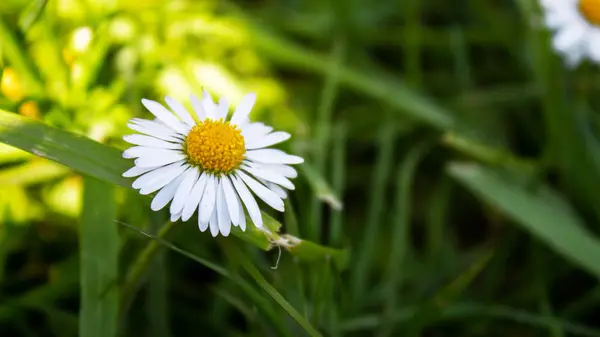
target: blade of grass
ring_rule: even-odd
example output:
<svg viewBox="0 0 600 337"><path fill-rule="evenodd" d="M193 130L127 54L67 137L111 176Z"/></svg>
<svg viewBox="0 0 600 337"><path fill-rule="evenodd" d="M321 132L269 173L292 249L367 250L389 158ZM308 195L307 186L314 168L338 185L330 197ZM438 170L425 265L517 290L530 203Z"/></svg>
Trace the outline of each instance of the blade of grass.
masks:
<svg viewBox="0 0 600 337"><path fill-rule="evenodd" d="M533 192L530 188L526 188L523 181L519 181L519 176L506 172L502 173L479 165L452 163L447 168L447 173L485 202L497 208L533 235L547 244L556 252L593 275L600 278L600 266L597 262L600 255L600 240L585 228L579 217L567 202L558 194L548 187L543 185Z"/></svg>
<svg viewBox="0 0 600 337"><path fill-rule="evenodd" d="M322 334L315 329L297 310L288 303L285 299L264 277L254 265L248 256L239 249L235 244L228 240L224 240L219 243L221 243L226 253L231 256L231 258L242 266L261 288L271 296L275 302L276 302L301 326L302 326L309 335L315 337L322 337Z"/></svg>
<svg viewBox="0 0 600 337"><path fill-rule="evenodd" d="M162 337L166 337L170 336L169 327L169 319L168 286L167 281L168 270L166 267L166 255L164 251L159 251L154 257L150 266L145 304L146 310L146 316L148 320L146 336ZM150 229L155 235L159 232L162 224L166 222L165 213L157 212L153 212L150 216Z"/></svg>
<svg viewBox="0 0 600 337"><path fill-rule="evenodd" d="M393 217L393 226L391 236L391 249L389 255L388 272L386 301L384 305L383 320L378 336L390 336L393 332L394 327L393 316L397 309L397 297L398 291L401 285L401 272L404 266L404 262L406 253L410 248L409 232L411 216L412 200L411 194L414 180L419 162L430 148L433 145L429 142L419 144L409 152L399 168L396 181L395 210Z"/></svg>
<svg viewBox="0 0 600 337"><path fill-rule="evenodd" d="M414 87L419 87L422 81L421 60L421 47L422 43L421 38L423 27L421 23L422 1L416 0L409 0L404 2L403 8L404 18L406 21L406 44L404 68L406 72L407 81Z"/></svg>
<svg viewBox="0 0 600 337"><path fill-rule="evenodd" d="M587 127L588 121L580 122L583 112L579 100L587 100L584 93L577 90L577 86L572 85L573 73L565 71L560 59L554 52L551 42L551 33L541 25L532 25L528 23L540 16L537 2L522 0L516 0L528 29L528 43L532 56L531 66L541 93L547 142L545 151L549 154L552 164L560 170L561 176L573 193L572 197L576 202L585 204L593 210L597 220L600 219L600 191L589 181L600 181L600 170L589 154L589 149L585 139L585 131L581 129Z"/></svg>
<svg viewBox="0 0 600 337"><path fill-rule="evenodd" d="M337 195L333 192L332 188L325 179L323 174L314 167L308 163L304 163L299 167L309 184L318 199L330 205L333 209L338 211L342 209L343 207L342 203Z"/></svg>
<svg viewBox="0 0 600 337"><path fill-rule="evenodd" d="M345 42L341 39L334 39L332 48L329 59L330 63L329 71L325 75L325 81L319 106L317 110L317 115L315 127L315 136L313 148L313 156L314 168L321 176L325 175L327 155L330 144L331 130L331 121L338 89L339 74L339 70L343 62L345 51ZM321 238L322 206L320 198L313 198L310 205L310 216L307 237L318 242Z"/></svg>
<svg viewBox="0 0 600 337"><path fill-rule="evenodd" d="M0 16L0 44L2 44L2 52L11 65L23 80L28 93L32 95L38 95L44 92L44 88L38 72L25 49L14 32Z"/></svg>
<svg viewBox="0 0 600 337"><path fill-rule="evenodd" d="M600 337L600 330L590 327L565 320L559 317L540 314L505 306L489 305L473 303L457 303L442 310L439 322L458 320L480 319L491 318L496 320L513 322L538 328L547 329L552 326L559 326L567 333L578 336ZM378 315L370 315L344 322L341 327L345 331L370 330L378 327L381 323L381 317ZM395 314L396 324L400 324L410 321L418 309L413 307L400 310Z"/></svg>
<svg viewBox="0 0 600 337"><path fill-rule="evenodd" d="M152 264L160 250L161 245L159 241L156 239L147 244L130 268L123 282L121 294L122 296L120 309L121 317L125 314L132 302L144 276ZM161 227L154 238L163 238L170 234L174 227L172 222L168 221ZM117 223L124 225L124 223L118 222Z"/></svg>
<svg viewBox="0 0 600 337"><path fill-rule="evenodd" d="M81 302L79 332L80 337L116 337L119 299L117 283L120 240L116 226L111 224L116 215L115 186L90 177L84 177L84 185L83 208L81 222L80 238L81 252Z"/></svg>
<svg viewBox="0 0 600 337"><path fill-rule="evenodd" d="M21 14L19 18L19 27L23 32L27 32L33 25L38 19L41 15L48 1L49 0L37 0L31 2L27 7Z"/></svg>
<svg viewBox="0 0 600 337"><path fill-rule="evenodd" d="M369 196L369 201L368 212L362 243L358 248L355 258L355 267L351 272L351 297L356 304L362 303L361 298L365 291L366 283L371 271L373 257L378 246L379 233L385 201L385 189L391 170L394 146L395 130L395 126L389 119L383 123L378 144L379 152L371 180L371 190Z"/></svg>
<svg viewBox="0 0 600 337"><path fill-rule="evenodd" d="M344 190L346 170L346 151L347 133L346 126L343 122L339 122L334 130L331 177L333 191L341 200ZM342 236L343 212L331 212L329 226L330 230L329 235L329 244L335 247L341 246Z"/></svg>

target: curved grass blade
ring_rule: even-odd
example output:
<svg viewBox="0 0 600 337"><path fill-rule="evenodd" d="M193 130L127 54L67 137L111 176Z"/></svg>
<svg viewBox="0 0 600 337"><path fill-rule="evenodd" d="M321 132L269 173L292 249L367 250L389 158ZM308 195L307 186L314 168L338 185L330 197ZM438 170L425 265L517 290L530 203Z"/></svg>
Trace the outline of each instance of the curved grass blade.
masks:
<svg viewBox="0 0 600 337"><path fill-rule="evenodd" d="M440 321L460 320L466 320L480 318L490 318L498 320L514 322L535 327L547 329L554 326L559 326L567 333L577 336L600 337L600 330L565 320L559 317L540 314L505 306L489 305L474 303L458 303L441 310ZM341 327L343 331L349 331L368 330L376 328L380 326L381 322L380 316L376 315L369 315L344 322ZM420 308L410 307L396 312L394 318L396 324L401 324L404 322L409 322Z"/></svg>
<svg viewBox="0 0 600 337"><path fill-rule="evenodd" d="M600 265L598 261L600 257L600 240L592 233L587 230L578 216L568 203L563 200L561 196L546 186L540 186L537 190L528 189L525 184L521 183L516 175L497 171L480 165L452 163L447 168L447 173L484 201L499 209L532 234L547 244L558 253L595 276L600 278Z"/></svg>
<svg viewBox="0 0 600 337"><path fill-rule="evenodd" d="M234 259L245 269L261 288L271 296L287 313L303 327L310 336L315 337L322 337L322 334L319 332L288 302L285 299L264 277L248 257L234 244L229 241L224 240L222 243L226 250L231 256Z"/></svg>

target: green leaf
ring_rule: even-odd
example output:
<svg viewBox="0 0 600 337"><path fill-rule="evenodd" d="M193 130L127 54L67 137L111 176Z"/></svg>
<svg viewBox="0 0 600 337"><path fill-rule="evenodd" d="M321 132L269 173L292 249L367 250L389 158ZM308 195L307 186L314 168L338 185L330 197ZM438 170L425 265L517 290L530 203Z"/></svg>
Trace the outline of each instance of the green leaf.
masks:
<svg viewBox="0 0 600 337"><path fill-rule="evenodd" d="M24 32L28 31L39 18L41 15L48 1L49 0L35 0L37 1L32 1L22 13L19 19L19 25L22 31Z"/></svg>
<svg viewBox="0 0 600 337"><path fill-rule="evenodd" d="M326 182L324 178L315 168L308 164L304 162L300 167L302 171L314 192L319 199L325 202L331 206L334 210L339 211L343 208L343 203L339 198L334 192L331 186Z"/></svg>
<svg viewBox="0 0 600 337"><path fill-rule="evenodd" d="M27 87L28 92L35 95L43 92L43 85L37 70L21 42L14 34L14 30L0 17L0 45L2 45L2 50L3 54L19 75L24 81L24 87Z"/></svg>
<svg viewBox="0 0 600 337"><path fill-rule="evenodd" d="M119 299L117 283L120 240L117 229L113 222L116 215L116 209L115 186L90 177L84 177L84 202L81 223L80 243L81 247L80 261L81 302L79 336L84 337L109 337L116 336Z"/></svg>
<svg viewBox="0 0 600 337"><path fill-rule="evenodd" d="M30 119L8 112L0 110L0 141L7 144L67 166L81 173L127 188L131 188L131 181L120 175L133 165L130 161L123 159L119 150L94 141L86 137L52 127L38 121ZM250 222L245 233L234 227L233 234L255 245L264 250L268 250L278 243L281 239L277 233L282 225L263 211L262 215L267 232L256 229ZM307 253L307 241L296 239L292 242L302 242L301 246L294 251L290 245L283 246L300 257L319 258L328 258L333 252L335 256L341 256L345 251L332 249L315 244L310 245Z"/></svg>
<svg viewBox="0 0 600 337"><path fill-rule="evenodd" d="M447 169L447 173L484 201L504 212L510 218L569 260L594 275L600 278L600 242L594 234L585 229L582 221L568 203L557 193L547 186L540 186L535 189L530 188L515 174L497 171L480 165L471 164L451 163Z"/></svg>
<svg viewBox="0 0 600 337"><path fill-rule="evenodd" d="M74 134L70 132L51 127L41 122L4 111L0 109L0 141L39 156L46 158L64 165L84 174L121 186L130 188L130 181L120 176L133 164L121 157L120 150L101 144L81 135Z"/></svg>

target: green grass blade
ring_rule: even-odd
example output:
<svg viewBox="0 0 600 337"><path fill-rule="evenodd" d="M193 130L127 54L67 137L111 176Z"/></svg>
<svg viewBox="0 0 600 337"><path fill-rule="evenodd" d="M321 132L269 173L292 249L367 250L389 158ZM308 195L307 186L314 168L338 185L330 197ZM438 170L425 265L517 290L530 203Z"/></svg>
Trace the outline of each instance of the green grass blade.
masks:
<svg viewBox="0 0 600 337"><path fill-rule="evenodd" d="M84 177L84 183L83 210L82 214L80 235L81 255L81 302L79 332L80 337L116 337L119 300L117 283L118 273L118 262L120 241L116 226L112 225L116 214L115 186L90 177Z"/></svg>
<svg viewBox="0 0 600 337"><path fill-rule="evenodd" d="M52 127L38 121L30 119L8 112L0 110L0 141L34 154L62 164L84 174L125 187L130 188L130 181L120 176L133 164L122 158L119 150L96 142L86 137Z"/></svg>
<svg viewBox="0 0 600 337"><path fill-rule="evenodd" d="M232 242L228 241L222 241L227 253L241 265L263 290L269 294L273 299L276 302L301 326L305 329L308 334L313 337L322 337L321 333L316 330L290 303L269 283L255 266L251 260Z"/></svg>
<svg viewBox="0 0 600 337"><path fill-rule="evenodd" d="M2 52L6 58L15 69L19 75L25 82L28 93L35 95L42 93L44 88L43 86L38 72L22 44L7 23L0 16L0 43L2 46Z"/></svg>
<svg viewBox="0 0 600 337"><path fill-rule="evenodd" d="M334 192L332 188L328 182L326 182L324 177L322 173L314 167L307 163L303 163L299 168L306 178L317 198L326 203L330 205L333 209L338 211L342 209L343 205L340 199Z"/></svg>
<svg viewBox="0 0 600 337"><path fill-rule="evenodd" d="M345 50L345 41L337 39L333 44L330 59L331 64L330 71L325 74L325 81L320 104L317 110L317 116L315 128L315 136L313 148L313 158L315 169L321 176L325 175L326 166L331 135L331 118L333 111L338 90L339 70L344 58ZM321 233L322 205L319 198L313 198L310 207L309 233L308 238L318 241L321 237Z"/></svg>
<svg viewBox="0 0 600 337"><path fill-rule="evenodd" d="M463 164L453 163L448 166L447 173L485 202L490 204L503 212L526 230L547 244L558 253L595 276L600 278L600 265L598 261L600 257L600 242L594 234L585 229L580 219L570 206L556 192L545 186L540 186L538 190L527 189L523 183L519 181L517 176L506 173L504 174L485 167L473 164Z"/></svg>
<svg viewBox="0 0 600 337"><path fill-rule="evenodd" d="M567 333L577 336L600 337L600 330L590 327L565 320L559 317L546 315L504 306L489 305L474 303L457 303L441 310L440 321L446 321L472 319L484 319L489 318L500 321L513 322L534 327L547 329L553 326L559 326ZM347 321L342 324L342 329L345 331L369 330L378 327L381 323L380 316L374 315L369 315ZM396 312L395 316L396 324L400 324L411 321L418 309L410 307Z"/></svg>
<svg viewBox="0 0 600 337"><path fill-rule="evenodd" d="M342 198L346 176L346 153L347 131L346 125L342 123L338 123L337 127L334 130L332 157L331 180L334 193ZM343 212L331 212L330 221L329 244L337 248L342 242L342 236Z"/></svg>
<svg viewBox="0 0 600 337"><path fill-rule="evenodd" d="M386 186L391 170L394 146L395 130L395 125L388 120L383 124L379 141L379 153L371 181L371 187L367 217L362 245L357 250L357 254L355 263L355 267L352 271L351 295L355 303L361 303L361 297L364 293L369 275L371 271L373 257L377 248L383 210L384 210Z"/></svg>
<svg viewBox="0 0 600 337"><path fill-rule="evenodd" d="M20 29L24 32L28 31L39 18L41 15L49 0L36 0L32 1L22 13L19 18L19 25Z"/></svg>
<svg viewBox="0 0 600 337"><path fill-rule="evenodd" d="M418 165L421 160L430 147L431 143L421 143L412 149L399 167L396 183L397 187L394 206L395 211L391 236L391 247L388 264L387 292L383 315L385 318L379 332L379 336L388 336L392 335L394 325L393 316L396 311L397 302L398 300L397 296L400 284L402 270L404 266L406 253L410 248L409 231L411 217L412 199L412 188Z"/></svg>
<svg viewBox="0 0 600 337"><path fill-rule="evenodd" d="M169 270L167 267L167 261L165 252L161 250L152 260L148 273L147 289L145 301L146 315L148 321L146 335L150 337L170 337L169 324L169 305L168 282ZM162 225L165 221L165 213L156 212L150 215L150 230L155 234L160 231Z"/></svg>

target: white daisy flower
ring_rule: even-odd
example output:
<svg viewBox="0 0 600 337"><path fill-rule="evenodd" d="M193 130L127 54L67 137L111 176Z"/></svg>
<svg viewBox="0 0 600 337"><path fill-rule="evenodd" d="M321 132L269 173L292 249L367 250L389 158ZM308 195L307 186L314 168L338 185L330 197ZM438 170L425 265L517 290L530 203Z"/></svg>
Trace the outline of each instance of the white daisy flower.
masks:
<svg viewBox="0 0 600 337"><path fill-rule="evenodd" d="M545 24L554 31L553 42L553 46L558 53L563 55L568 66L575 66L581 62L586 57L595 62L600 62L600 0L540 0L545 13L544 14Z"/></svg>
<svg viewBox="0 0 600 337"><path fill-rule="evenodd" d="M228 120L229 105L226 99L222 97L216 105L207 92L203 92L203 100L190 96L195 115L191 114L181 103L169 97L164 97L169 109L155 101L142 99L142 103L157 119L151 120L133 118L127 126L141 134L125 135L123 139L134 146L122 152L124 158L135 158L135 166L123 173L124 177L138 177L131 185L143 195L157 192L151 203L151 209L157 211L163 208L170 202L171 221L189 220L198 209L198 225L202 233L209 228L212 236L229 236L232 224L246 230L245 210L256 227L263 228L262 215L254 195L276 210L283 212L287 190L293 190L295 185L288 179L297 177L297 171L289 165L303 163L302 157L290 155L280 150L267 148L291 138L289 133L278 131L273 132L273 128L262 123L249 121L248 116L256 100L255 94L248 94L241 101L232 115Z"/></svg>

